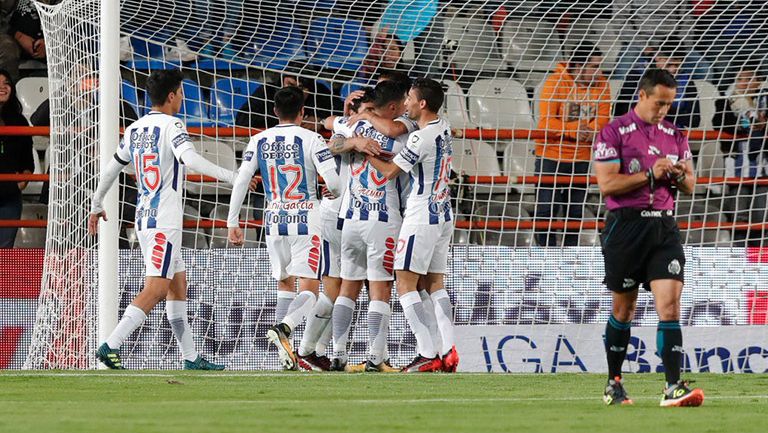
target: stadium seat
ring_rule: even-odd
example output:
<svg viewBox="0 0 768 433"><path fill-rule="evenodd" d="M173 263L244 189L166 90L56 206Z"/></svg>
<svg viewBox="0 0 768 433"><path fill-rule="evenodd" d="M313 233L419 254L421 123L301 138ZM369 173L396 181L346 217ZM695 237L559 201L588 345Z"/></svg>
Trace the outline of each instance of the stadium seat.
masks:
<svg viewBox="0 0 768 433"><path fill-rule="evenodd" d="M588 41L594 43L601 51L603 55L603 62L602 67L603 71L608 72L612 71L615 67L622 49L622 44L620 39L622 31L622 26L617 19L597 19L593 18L579 17L571 24L569 29L565 32L562 50L565 57L567 57L573 49L583 41Z"/></svg>
<svg viewBox="0 0 768 433"><path fill-rule="evenodd" d="M235 247L228 242L228 228L215 228L211 230L211 240L210 244L211 248L220 248ZM261 237L261 228L247 228L243 230L245 242L244 247L251 248L264 247ZM229 205L219 204L212 210L210 218L214 220L226 221L229 210ZM244 203L240 212L240 220L254 220L252 210L254 209Z"/></svg>
<svg viewBox="0 0 768 433"><path fill-rule="evenodd" d="M504 175L512 177L523 176L531 176L535 174L535 158L534 154L535 144L533 141L523 140L513 140L506 145L503 156L503 169ZM526 185L513 186L514 189L523 194L529 194L535 191L535 185L524 184Z"/></svg>
<svg viewBox="0 0 768 433"><path fill-rule="evenodd" d="M720 93L712 83L702 80L698 80L694 82L696 87L699 99L700 111L700 122L698 126L699 129L710 130L713 128L712 121L716 111L715 105L715 101L721 97Z"/></svg>
<svg viewBox="0 0 768 433"><path fill-rule="evenodd" d="M134 60L153 59L164 59L164 47L155 41L149 39L145 39L133 36L130 39L132 50L133 50Z"/></svg>
<svg viewBox="0 0 768 433"><path fill-rule="evenodd" d="M33 174L44 174L46 169L40 159L39 152L33 147L32 152L34 164L34 169ZM29 182L28 186L21 192L25 195L40 195L43 182Z"/></svg>
<svg viewBox="0 0 768 433"><path fill-rule="evenodd" d="M324 68L349 70L356 71L361 65L368 52L369 44L367 33L363 26L361 21L331 17L323 17L312 21L308 30L306 47L310 64Z"/></svg>
<svg viewBox="0 0 768 433"><path fill-rule="evenodd" d="M339 94L342 99L346 99L349 95L351 93L357 90L363 89L366 85L364 83L354 82L343 83L339 91Z"/></svg>
<svg viewBox="0 0 768 433"><path fill-rule="evenodd" d="M207 237L204 229L200 228L184 228L182 232L182 247L186 248L207 249L208 245ZM201 217L197 209L189 205L185 205L184 210L184 220L200 221Z"/></svg>
<svg viewBox="0 0 768 433"><path fill-rule="evenodd" d="M121 99L125 101L128 105L134 109L134 111L138 118L144 115L146 111L140 104L140 100L138 90L131 82L126 80L122 80L121 85Z"/></svg>
<svg viewBox="0 0 768 433"><path fill-rule="evenodd" d="M234 125L238 113L248 102L249 97L262 86L261 82L235 78L226 78L215 81L211 94L211 113L210 118L219 124L228 125Z"/></svg>
<svg viewBox="0 0 768 433"><path fill-rule="evenodd" d="M609 84L611 95L611 101L617 101L619 93L624 82L624 80L620 79L611 79L609 80Z"/></svg>
<svg viewBox="0 0 768 433"><path fill-rule="evenodd" d="M495 150L490 144L481 141L464 139L454 139L453 144L453 170L461 175L472 176L500 176L501 172L497 155ZM507 189L507 185L469 184L468 185L473 187L476 192L481 193L500 193Z"/></svg>
<svg viewBox="0 0 768 433"><path fill-rule="evenodd" d="M470 243L479 245L490 246L527 247L534 245L534 234L532 230L518 229L490 229L489 228L472 230L470 237ZM530 220L530 216L528 212L515 203L491 203L486 206L480 206L475 209L472 219L477 221L492 220L500 220L505 222L522 221Z"/></svg>
<svg viewBox="0 0 768 433"><path fill-rule="evenodd" d="M234 150L228 143L221 141L202 140L194 142L196 148L202 156L211 162L229 170L237 170L237 165ZM219 196L231 194L231 187L225 184L208 182L199 183L186 181L186 189L191 193L201 195L215 195ZM194 174L190 172L186 174Z"/></svg>
<svg viewBox="0 0 768 433"><path fill-rule="evenodd" d="M271 69L284 69L290 61L307 58L304 50L302 32L298 27L293 17L282 16L272 20L264 20L259 23L255 34L252 39L254 54L254 64L258 64Z"/></svg>
<svg viewBox="0 0 768 433"><path fill-rule="evenodd" d="M695 170L697 177L706 178L715 178L725 176L725 160L718 141L703 141L699 150L698 157L695 166ZM703 194L707 189L714 193L719 194L723 192L723 184L718 184L702 185L696 184L695 191L696 194Z"/></svg>
<svg viewBox="0 0 768 433"><path fill-rule="evenodd" d="M599 236L600 234L599 229L596 228L592 229L582 229L579 234L578 245L581 246L587 246L598 247L601 245ZM592 210L588 207L584 207L583 212L583 221L590 224L599 220Z"/></svg>
<svg viewBox="0 0 768 433"><path fill-rule="evenodd" d="M472 122L482 128L492 128L533 129L534 126L529 99L525 88L515 80L499 80L489 79L487 80L479 80L472 84L468 92L469 110Z"/></svg>
<svg viewBox="0 0 768 433"><path fill-rule="evenodd" d="M562 58L559 48L558 37L555 27L543 20L519 19L506 19L501 32L501 54L507 67L515 70L515 78L527 88L531 88L541 81L553 70L555 66Z"/></svg>
<svg viewBox="0 0 768 433"><path fill-rule="evenodd" d="M445 32L443 54L447 59L449 64L459 70L482 71L497 71L502 68L504 62L497 48L498 36L490 24L479 16L464 16L454 15L444 17Z"/></svg>
<svg viewBox="0 0 768 433"><path fill-rule="evenodd" d="M49 82L47 77L27 77L20 80L16 83L16 90L17 96L22 106L22 113L28 121L37 108L45 101L49 98Z"/></svg>
<svg viewBox="0 0 768 433"><path fill-rule="evenodd" d="M445 92L444 112L442 114L449 122L453 128L472 128L466 104L466 96L462 88L455 81L447 80L440 81L443 85Z"/></svg>
<svg viewBox="0 0 768 433"><path fill-rule="evenodd" d="M17 248L44 248L46 239L46 228L32 228L24 227L18 229L14 246ZM48 217L48 208L46 204L32 203L23 203L21 220L46 220Z"/></svg>

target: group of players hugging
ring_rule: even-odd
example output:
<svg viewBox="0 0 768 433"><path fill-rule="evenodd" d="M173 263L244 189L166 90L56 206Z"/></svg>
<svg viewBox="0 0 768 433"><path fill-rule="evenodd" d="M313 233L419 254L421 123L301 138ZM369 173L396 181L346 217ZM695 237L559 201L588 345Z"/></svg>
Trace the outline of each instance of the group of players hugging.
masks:
<svg viewBox="0 0 768 433"><path fill-rule="evenodd" d="M380 80L375 87L354 92L347 100L344 117L327 118L324 125L334 133L328 142L316 133L302 127L305 95L299 87L283 87L274 96L274 113L281 123L250 138L237 174L216 166L196 153L183 123L177 118L183 97L180 70L153 71L146 84L153 110L127 128L113 159L102 171L87 225L92 235L97 233L99 218L106 218L102 199L126 164L134 163L139 192L135 224L146 268L145 287L127 308L113 332L97 350L97 358L109 368L123 368L118 349L157 303L165 298L167 316L187 369L220 370L225 367L208 361L196 351L187 317L185 264L180 256L184 167L233 185L227 223L229 242L240 246L245 241L238 217L247 191L256 187L255 173L261 174L266 201L264 224L272 275L278 282L275 325L266 332L285 369L361 372L455 372L460 361L454 343L453 308L444 283L453 224L449 185L453 142L449 124L439 116L445 95L439 82L393 74ZM641 79L633 111L611 121L596 137L593 147L594 171L609 212L601 238L606 273L605 284L612 293L613 308L603 337L610 376L602 398L607 405L632 405L623 385L622 374L640 285L653 293L660 320L657 332L657 351L665 368L666 383L660 406L699 406L705 394L680 378L682 358L682 335L679 320L685 258L673 212L677 190L690 194L694 186L692 157L686 136L664 117L675 101L677 84L673 76L661 69L649 69ZM411 363L399 369L391 367L387 350L392 285L395 278L399 301L417 342L417 354ZM368 360L360 365L348 365L347 348L356 300L366 280L368 292ZM292 333L306 319L306 327L298 349L293 349ZM330 359L325 353L332 337L334 353ZM320 176L325 184L322 195L317 193Z"/></svg>

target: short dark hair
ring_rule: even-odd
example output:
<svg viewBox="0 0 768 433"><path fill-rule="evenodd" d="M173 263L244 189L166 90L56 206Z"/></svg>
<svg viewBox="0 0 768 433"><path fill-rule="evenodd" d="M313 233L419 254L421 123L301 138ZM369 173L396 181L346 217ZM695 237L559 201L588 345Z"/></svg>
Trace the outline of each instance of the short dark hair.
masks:
<svg viewBox="0 0 768 433"><path fill-rule="evenodd" d="M177 69L168 69L164 70L158 70L152 71L146 82L146 91L153 106L160 106L164 104L169 94L177 91L181 85L184 77L181 71Z"/></svg>
<svg viewBox="0 0 768 433"><path fill-rule="evenodd" d="M427 104L427 108L434 113L438 113L442 107L444 99L444 92L441 84L433 79L427 78L418 78L413 83L412 87L417 93L420 99L421 100L425 100Z"/></svg>
<svg viewBox="0 0 768 433"><path fill-rule="evenodd" d="M676 37L667 37L661 44L656 51L656 56L666 57L669 58L684 59L687 55L687 51L682 40Z"/></svg>
<svg viewBox="0 0 768 433"><path fill-rule="evenodd" d="M402 83L395 81L384 81L376 85L373 92L373 99L372 101L375 107L382 107L389 103L402 101L406 96Z"/></svg>
<svg viewBox="0 0 768 433"><path fill-rule="evenodd" d="M580 42L571 52L568 62L571 65L583 65L589 63L591 58L597 56L602 57L603 55L602 51L593 43L585 40Z"/></svg>
<svg viewBox="0 0 768 433"><path fill-rule="evenodd" d="M639 83L639 90L644 90L648 95L652 94L656 86L659 85L673 89L677 89L677 82L673 75L664 69L651 68L644 73Z"/></svg>
<svg viewBox="0 0 768 433"><path fill-rule="evenodd" d="M300 88L293 86L280 88L275 94L274 99L274 109L279 119L291 119L296 118L304 106L304 93Z"/></svg>
<svg viewBox="0 0 768 433"><path fill-rule="evenodd" d="M357 113L360 107L364 103L369 102L373 102L375 97L374 88L370 87L365 87L367 88L360 89L364 92L363 96L353 99L350 106L350 110L351 110Z"/></svg>
<svg viewBox="0 0 768 433"><path fill-rule="evenodd" d="M396 81L400 80L401 81L410 81L409 76L404 72L400 70L394 69L379 69L378 74L378 80L383 80L381 79Z"/></svg>

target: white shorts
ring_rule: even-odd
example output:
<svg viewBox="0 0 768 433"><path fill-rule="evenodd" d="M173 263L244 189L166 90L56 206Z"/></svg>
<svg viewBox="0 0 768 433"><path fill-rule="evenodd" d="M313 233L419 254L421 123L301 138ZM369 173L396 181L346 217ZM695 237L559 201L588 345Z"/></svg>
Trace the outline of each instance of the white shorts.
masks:
<svg viewBox="0 0 768 433"><path fill-rule="evenodd" d="M322 225L323 263L322 275L336 278L340 278L341 262L341 248L342 230L344 219L339 218L337 214L324 213L321 221Z"/></svg>
<svg viewBox="0 0 768 433"><path fill-rule="evenodd" d="M300 277L314 279L320 279L320 274L322 262L321 251L322 244L320 235L311 232L307 235L266 236L266 244L273 276L276 280L281 281L289 277Z"/></svg>
<svg viewBox="0 0 768 433"><path fill-rule="evenodd" d="M144 260L146 271L145 275L148 277L159 277L172 279L175 274L187 270L181 255L182 235L181 230L171 229L144 229L136 232Z"/></svg>
<svg viewBox="0 0 768 433"><path fill-rule="evenodd" d="M372 221L345 220L342 232L341 255L341 279L356 281L366 280L373 281L394 281L394 265L396 241L400 227L400 223Z"/></svg>
<svg viewBox="0 0 768 433"><path fill-rule="evenodd" d="M452 236L453 228L453 221L448 221L433 225L423 224L418 225L404 223L399 233L395 269L410 271L422 275L429 273L446 273L450 241Z"/></svg>

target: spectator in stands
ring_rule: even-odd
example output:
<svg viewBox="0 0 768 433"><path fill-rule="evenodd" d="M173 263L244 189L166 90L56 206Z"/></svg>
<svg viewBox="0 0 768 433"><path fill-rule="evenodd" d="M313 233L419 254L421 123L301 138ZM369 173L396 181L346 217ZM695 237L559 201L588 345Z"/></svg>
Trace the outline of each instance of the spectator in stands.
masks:
<svg viewBox="0 0 768 433"><path fill-rule="evenodd" d="M700 109L698 99L698 93L695 85L689 75L680 73L681 67L686 55L682 41L676 38L669 38L654 52L653 65L658 68L667 70L676 78L678 85L676 99L666 118L681 128L698 127L700 120ZM636 68L628 74L615 103L612 116L617 117L625 114L631 110L636 103L638 86L640 78L651 63L640 62Z"/></svg>
<svg viewBox="0 0 768 433"><path fill-rule="evenodd" d="M537 176L585 176L589 174L589 162L591 158L591 146L596 133L610 121L610 92L607 81L601 72L602 53L594 44L584 41L574 49L568 62L558 65L557 69L547 77L541 92L539 129L547 131L546 138L537 140L535 170ZM579 222L582 216L586 193L586 185L554 185L544 182L537 189L536 219L540 221L551 221L563 206L563 214L572 221ZM556 242L552 229L536 233L537 243L542 246L553 246ZM578 245L578 233L567 233L564 237L564 245L569 246Z"/></svg>
<svg viewBox="0 0 768 433"><path fill-rule="evenodd" d="M259 128L269 128L278 124L278 120L274 112L274 95L282 87L294 86L303 89L305 97L305 117L302 126L313 131L321 131L323 127L323 120L329 116L343 113L344 102L336 96L332 95L332 91L323 84L318 84L315 80L290 74L283 74L280 82L267 83L257 89L236 117L236 124L240 126ZM288 70L301 70L302 66L297 65L293 66L289 65Z"/></svg>
<svg viewBox="0 0 768 433"><path fill-rule="evenodd" d="M415 77L441 74L442 65L441 51L444 35L444 28L442 20L438 13L438 0L390 0L381 18L380 31L389 37L393 38L402 51L409 42L413 41L415 54L412 72Z"/></svg>
<svg viewBox="0 0 768 433"><path fill-rule="evenodd" d="M19 45L14 38L9 34L11 17L16 7L16 0L0 0L0 69L8 70L14 79L18 79L18 74L19 58L21 53Z"/></svg>
<svg viewBox="0 0 768 433"><path fill-rule="evenodd" d="M18 0L17 6L11 17L10 24L10 33L16 40L22 49L22 57L45 61L46 57L45 42L40 19L32 0ZM58 0L43 0L42 3L53 4L58 3Z"/></svg>
<svg viewBox="0 0 768 433"><path fill-rule="evenodd" d="M0 173L19 173L32 174L34 167L32 140L30 136L0 136ZM17 97L13 80L9 72L4 70L0 70L0 126L29 126L22 113L22 107ZM0 219L20 219L22 211L22 191L26 188L27 182L0 182ZM17 228L0 228L0 248L12 248L16 237Z"/></svg>
<svg viewBox="0 0 768 433"><path fill-rule="evenodd" d="M713 126L720 131L736 136L732 139L720 139L721 150L725 156L725 177L762 178L768 177L768 150L766 134L766 123L768 119L768 91L761 89L766 79L759 69L759 61L749 60L741 68L736 77L735 83L728 89L724 98L716 101L716 111L713 121ZM757 223L768 221L768 186L728 185L724 202L724 211L731 221ZM762 231L736 231L733 237L736 242L745 240L756 246L761 246Z"/></svg>

